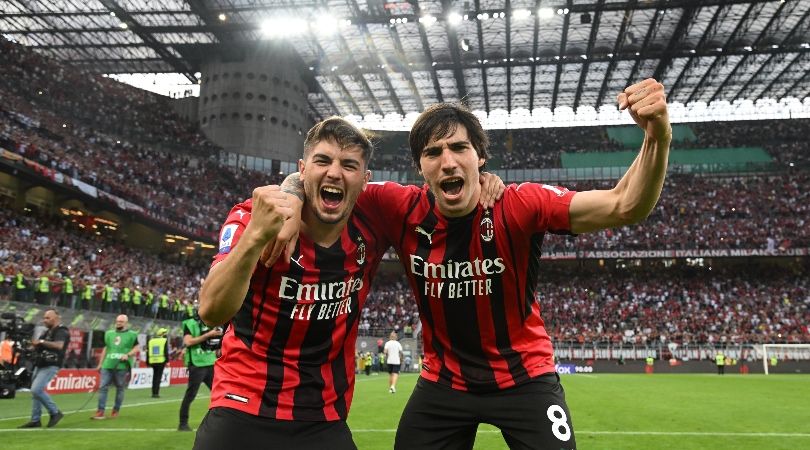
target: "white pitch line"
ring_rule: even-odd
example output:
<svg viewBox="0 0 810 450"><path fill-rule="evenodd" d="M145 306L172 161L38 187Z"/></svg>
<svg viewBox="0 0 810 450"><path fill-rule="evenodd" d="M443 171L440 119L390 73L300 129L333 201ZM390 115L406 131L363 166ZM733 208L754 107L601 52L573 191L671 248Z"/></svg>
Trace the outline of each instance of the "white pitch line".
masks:
<svg viewBox="0 0 810 450"><path fill-rule="evenodd" d="M754 432L685 432L673 431L669 432L665 431L576 431L576 434L583 435L622 435L645 436L704 436L715 437L719 436L732 437L781 437L786 438L791 437L806 438L810 438L810 433L786 433L764 432L760 433ZM45 433L64 432L178 432L173 428L55 428L45 430ZM394 433L397 429L351 429L352 433ZM0 433L7 432L42 432L42 429L0 429ZM478 433L500 433L500 430L478 430Z"/></svg>
<svg viewBox="0 0 810 450"><path fill-rule="evenodd" d="M122 409L133 407L153 405L158 404L178 402L182 401L182 398L175 399L147 402L138 403L130 404L123 404ZM88 408L80 410L68 412L64 413L68 416L74 413L85 412L92 412L96 411L96 408ZM25 419L30 417L30 415L25 416L21 416L4 418L0 418L0 421L16 420ZM374 378L360 378L355 381L359 382L372 380ZM203 399L207 400L211 397L202 397L198 396L196 400Z"/></svg>
<svg viewBox="0 0 810 450"><path fill-rule="evenodd" d="M182 401L182 398L178 398L176 399L172 399L155 401L138 403L128 404L122 405L122 409L134 407L153 405L159 404L179 402ZM75 413L88 412L95 412L97 408L88 408L84 409L66 412L67 411L63 411L66 417L71 415ZM16 420L30 418L30 414L26 416L11 417L5 418L0 418L0 421ZM197 397L197 399L201 399L203 397ZM209 399L206 396L205 399Z"/></svg>
<svg viewBox="0 0 810 450"><path fill-rule="evenodd" d="M575 434L584 435L582 434L595 435L650 435L673 436L728 436L751 437L805 437L810 438L810 433L800 433L756 432L708 432L654 431L583 431L575 430ZM389 433L396 432L396 429L351 429L352 433ZM477 430L477 433L500 433L500 430Z"/></svg>

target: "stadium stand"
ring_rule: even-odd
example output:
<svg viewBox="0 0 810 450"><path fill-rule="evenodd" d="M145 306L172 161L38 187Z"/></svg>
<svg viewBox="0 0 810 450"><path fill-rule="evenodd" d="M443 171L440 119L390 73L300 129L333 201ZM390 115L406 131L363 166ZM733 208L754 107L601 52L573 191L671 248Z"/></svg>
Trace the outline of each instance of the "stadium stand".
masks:
<svg viewBox="0 0 810 450"><path fill-rule="evenodd" d="M269 174L223 166L215 161L216 148L188 123L169 112L168 99L101 77L89 75L40 56L22 47L0 40L0 44L9 56L0 66L0 147L36 163L53 178L55 171L132 203L133 207L200 235L213 236L229 207L249 194L255 186L279 182L278 174ZM201 201L200 193L206 193L206 201Z"/></svg>
<svg viewBox="0 0 810 450"><path fill-rule="evenodd" d="M545 265L538 284L537 295L550 336L558 346L582 344L651 347L673 343L680 345L698 344L721 345L779 342L802 343L810 342L810 285L807 264L775 265L757 262L731 266L693 267L683 265L667 267L656 261L640 266L577 268ZM361 335L382 336L388 330L412 330L419 318L407 282L401 272L393 271L375 281L375 289L362 312Z"/></svg>
<svg viewBox="0 0 810 450"><path fill-rule="evenodd" d="M254 187L279 181L278 175L228 167L216 161L217 148L188 123L172 114L167 99L70 68L0 39L0 46L7 57L0 65L0 142L8 167L23 167L23 157L53 183L55 171L140 207L144 214L159 216L185 230L213 237L231 205L249 196ZM810 342L810 298L806 257L794 266L767 269L764 263L728 266L717 259L711 269L676 264L663 270L663 260L650 258L643 263L629 257L629 269L606 273L593 268L570 275L565 268L550 262L537 292L553 339L561 345L645 345L792 342ZM679 150L760 147L776 162L771 171L753 174L673 174L668 177L658 206L642 226L626 227L577 237L547 236L543 253L589 259L587 251L754 250L761 256L806 256L810 243L810 228L807 223L810 177L802 168L810 164L805 137L810 130L810 120L680 124L675 147ZM178 320L186 316L208 267L205 261L185 260L168 251L160 256L126 247L111 237L87 233L66 217L36 210L20 210L9 197L0 196L0 266L5 280L0 285L0 298L101 312L103 286L108 285L116 304L104 307L150 319ZM637 142L625 132L604 127L490 131L494 168L563 167L563 152L618 152ZM401 271L387 270L379 274L361 316L360 335L384 336L391 330L418 332L419 315ZM383 133L378 137L379 151L371 169L412 171L406 133ZM153 309L122 309L124 287L154 294ZM64 276L71 277L77 298L86 285L94 286L92 303L63 299ZM566 187L578 190L610 187L612 182L580 181ZM35 296L34 288L42 275L50 278L48 296ZM160 295L171 292L167 312L156 306ZM14 284L18 272L24 276L25 292L20 296Z"/></svg>

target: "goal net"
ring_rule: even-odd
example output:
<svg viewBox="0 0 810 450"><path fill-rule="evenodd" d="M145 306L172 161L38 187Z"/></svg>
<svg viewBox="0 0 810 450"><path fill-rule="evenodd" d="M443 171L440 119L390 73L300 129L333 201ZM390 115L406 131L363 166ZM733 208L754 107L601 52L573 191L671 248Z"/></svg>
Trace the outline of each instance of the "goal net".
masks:
<svg viewBox="0 0 810 450"><path fill-rule="evenodd" d="M768 376L769 370L773 370L780 362L787 361L810 361L810 344L762 344L762 350L764 373Z"/></svg>

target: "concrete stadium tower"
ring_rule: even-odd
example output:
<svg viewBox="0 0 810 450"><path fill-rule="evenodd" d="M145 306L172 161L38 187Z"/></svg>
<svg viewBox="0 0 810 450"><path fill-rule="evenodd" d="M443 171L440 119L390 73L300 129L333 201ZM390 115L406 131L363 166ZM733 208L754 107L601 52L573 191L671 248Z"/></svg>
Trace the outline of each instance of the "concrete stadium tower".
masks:
<svg viewBox="0 0 810 450"><path fill-rule="evenodd" d="M214 52L202 65L202 80L198 110L198 121L205 135L226 150L232 166L237 158L240 165L259 170L269 170L269 160L284 161L297 161L300 157L305 136L312 123L307 111L307 84L304 77L306 68L290 45L285 42L263 42L251 47Z"/></svg>

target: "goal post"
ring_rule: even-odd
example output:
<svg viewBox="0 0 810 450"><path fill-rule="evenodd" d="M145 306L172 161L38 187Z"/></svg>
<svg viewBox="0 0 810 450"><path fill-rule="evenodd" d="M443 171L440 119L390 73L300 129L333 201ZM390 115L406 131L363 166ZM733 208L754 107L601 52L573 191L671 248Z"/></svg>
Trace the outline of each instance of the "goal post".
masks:
<svg viewBox="0 0 810 450"><path fill-rule="evenodd" d="M763 366L765 375L769 375L769 364L772 356L776 356L780 360L788 359L791 360L810 360L810 344L762 344Z"/></svg>

